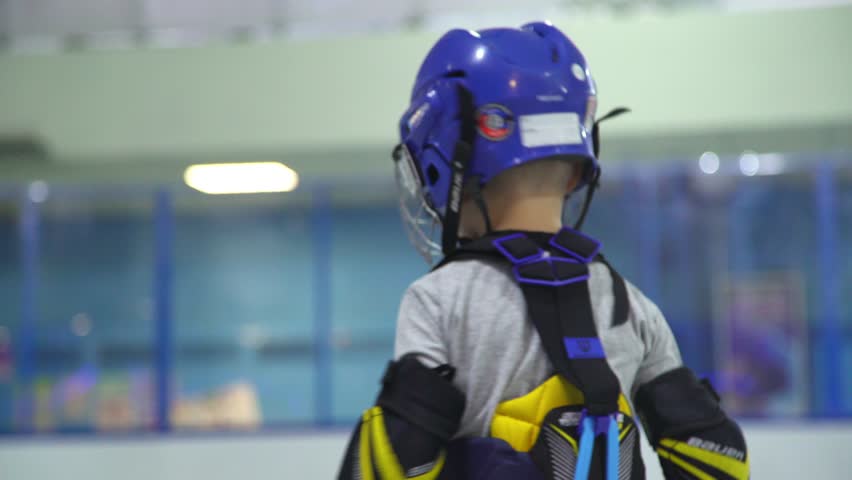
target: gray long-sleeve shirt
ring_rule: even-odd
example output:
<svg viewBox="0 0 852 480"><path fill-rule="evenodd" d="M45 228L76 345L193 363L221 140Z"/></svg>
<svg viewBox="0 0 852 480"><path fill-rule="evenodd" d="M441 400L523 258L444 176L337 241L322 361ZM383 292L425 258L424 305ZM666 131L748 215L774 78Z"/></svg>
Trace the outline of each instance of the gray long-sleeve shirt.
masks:
<svg viewBox="0 0 852 480"><path fill-rule="evenodd" d="M523 294L507 266L492 261L475 259L453 262L421 278L412 284L403 296L398 319L395 347L396 359L409 352L421 352L433 365L449 363L458 369L453 383L465 394L467 402L458 436L488 436L494 410L500 402L526 395L554 373L534 326L528 315ZM622 389L631 398L639 386L682 364L677 344L666 321L656 305L627 281L630 311L627 323L613 328L611 322L614 303L611 274L603 264L595 263L590 266L589 286L595 322L610 366L618 378Z"/></svg>

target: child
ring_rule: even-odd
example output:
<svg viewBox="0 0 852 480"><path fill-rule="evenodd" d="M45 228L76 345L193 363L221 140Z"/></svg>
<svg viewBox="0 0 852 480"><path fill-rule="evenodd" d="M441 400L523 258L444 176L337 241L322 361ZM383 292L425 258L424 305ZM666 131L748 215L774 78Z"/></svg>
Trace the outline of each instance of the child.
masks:
<svg viewBox="0 0 852 480"><path fill-rule="evenodd" d="M402 212L414 243L430 262L443 253L442 263L411 286L403 297L398 321L394 360L387 369L376 405L365 413L344 457L340 478L382 479L439 478L644 479L634 405L659 456L667 479L747 479L749 474L744 440L738 426L721 411L715 393L683 366L675 340L660 310L634 286L626 281L599 255L600 243L579 231L600 172L597 159L596 89L585 60L573 43L549 23L532 23L519 29L453 30L442 37L427 56L417 76L409 108L400 123L402 142L395 152L398 182L403 196ZM573 229L562 226L564 198L583 187L587 189L582 212Z"/></svg>

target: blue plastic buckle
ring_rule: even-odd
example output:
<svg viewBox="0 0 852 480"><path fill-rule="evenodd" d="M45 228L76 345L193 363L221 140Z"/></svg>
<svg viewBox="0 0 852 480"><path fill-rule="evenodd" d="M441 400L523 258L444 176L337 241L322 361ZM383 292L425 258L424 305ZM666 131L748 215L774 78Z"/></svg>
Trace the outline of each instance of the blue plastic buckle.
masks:
<svg viewBox="0 0 852 480"><path fill-rule="evenodd" d="M598 337L563 337L563 342L567 356L571 359L604 359L606 358L602 343Z"/></svg>
<svg viewBox="0 0 852 480"><path fill-rule="evenodd" d="M587 411L583 410L580 423L578 427L580 435L577 466L574 480L588 480L595 439L599 435L606 435L607 439L606 466L605 480L617 480L619 472L620 452L620 431L619 422L622 418L620 413L598 416L589 416Z"/></svg>

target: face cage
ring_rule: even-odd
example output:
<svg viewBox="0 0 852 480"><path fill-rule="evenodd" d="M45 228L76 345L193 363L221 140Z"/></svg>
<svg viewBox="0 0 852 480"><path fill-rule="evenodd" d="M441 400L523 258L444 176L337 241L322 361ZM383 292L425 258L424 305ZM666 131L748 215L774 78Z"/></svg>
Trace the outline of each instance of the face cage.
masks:
<svg viewBox="0 0 852 480"><path fill-rule="evenodd" d="M403 144L396 147L393 156L395 164L395 177L399 199L400 213L410 242L431 267L435 265L443 255L441 245L442 223L440 214L433 208L424 187L419 172L407 147Z"/></svg>

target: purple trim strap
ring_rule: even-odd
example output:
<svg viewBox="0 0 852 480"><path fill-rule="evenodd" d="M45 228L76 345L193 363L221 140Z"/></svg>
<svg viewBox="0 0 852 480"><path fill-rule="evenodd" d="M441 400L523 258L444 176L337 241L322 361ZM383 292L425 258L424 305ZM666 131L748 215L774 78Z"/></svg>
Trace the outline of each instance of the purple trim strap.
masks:
<svg viewBox="0 0 852 480"><path fill-rule="evenodd" d="M594 436L596 437L602 434L607 434L611 423L615 421L616 425L623 421L623 416L619 411L611 414L596 416L590 415L587 409L582 409L580 420L577 427L578 429L578 433L582 434L584 419L589 418L593 419L594 431Z"/></svg>
<svg viewBox="0 0 852 480"><path fill-rule="evenodd" d="M564 337L563 340L566 352L570 359L606 359L605 354L600 339L596 337Z"/></svg>
<svg viewBox="0 0 852 480"><path fill-rule="evenodd" d="M573 258L554 257L544 250L536 246L522 233L515 233L493 240L492 244L499 252L513 264L513 273L516 280L520 283L554 287L558 287L574 283L587 281L589 277L588 269L584 268L582 274L560 277L557 263L581 264ZM520 239L524 239L535 247L535 252L523 257L518 257L513 254L510 247L505 243ZM538 264L546 264L549 275L533 276L523 273L522 269ZM577 257L576 253L571 256ZM564 251L564 247L559 249Z"/></svg>
<svg viewBox="0 0 852 480"><path fill-rule="evenodd" d="M518 270L518 266L514 266L514 278L520 283L557 287L579 282L585 281L589 279L589 275L585 274L581 276L564 279L559 279L549 280L532 278L523 276ZM551 259L547 259L548 263Z"/></svg>
<svg viewBox="0 0 852 480"><path fill-rule="evenodd" d="M538 260L513 266L513 271L515 279L520 283L557 287L579 282L587 281L590 277L587 268L583 268L583 274L560 278L557 274L556 263L567 263L577 265L581 264L573 259L554 257L546 257ZM546 263L552 276L551 278L539 278L527 276L521 272L521 268L530 266L539 263Z"/></svg>
<svg viewBox="0 0 852 480"><path fill-rule="evenodd" d="M516 233L493 240L492 243L513 265L517 265L529 263L544 257L544 251L538 247L535 253L525 257L519 258L514 256L503 244L505 242L520 238L528 238L522 233Z"/></svg>
<svg viewBox="0 0 852 480"><path fill-rule="evenodd" d="M608 433L611 422L615 420L613 418L610 414L605 416L600 416L594 417L595 423L595 436L606 434Z"/></svg>
<svg viewBox="0 0 852 480"><path fill-rule="evenodd" d="M566 226L561 229L557 234L553 236L549 242L550 245L578 260L584 263L588 263L592 262L602 248L601 242L581 232ZM578 236L594 245L592 252L588 255L584 255L573 250L565 246L560 244L557 240L559 237L566 234L573 236Z"/></svg>

